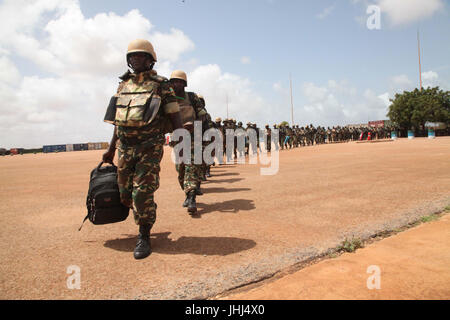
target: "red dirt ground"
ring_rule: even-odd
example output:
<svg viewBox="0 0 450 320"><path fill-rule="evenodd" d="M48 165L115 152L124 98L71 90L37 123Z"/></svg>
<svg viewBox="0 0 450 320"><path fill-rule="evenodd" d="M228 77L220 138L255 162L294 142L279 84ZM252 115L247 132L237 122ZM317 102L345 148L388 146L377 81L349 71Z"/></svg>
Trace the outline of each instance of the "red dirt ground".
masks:
<svg viewBox="0 0 450 320"><path fill-rule="evenodd" d="M125 222L98 227L86 222L82 230L77 231L86 212L85 203L90 171L99 163L103 151L89 151L0 157L0 299L185 299L213 297L229 289L270 276L297 263L324 253L340 244L345 238L358 237L363 239L383 230L392 230L433 212L439 212L450 203L450 137L431 140L417 138L413 140L402 139L387 143L353 143L313 146L280 152L279 172L272 176L260 176L259 165L226 165L212 168L213 177L202 185L205 195L197 198L201 218L193 220L181 206L185 196L178 186L175 169L167 149L162 163L161 186L155 197L158 206L157 221L152 231L153 255L137 262L133 257L137 228L131 216ZM81 289L67 288L68 269L73 264L80 268ZM419 255L414 261L423 262L428 258ZM340 281L331 285L346 286L348 282Z"/></svg>

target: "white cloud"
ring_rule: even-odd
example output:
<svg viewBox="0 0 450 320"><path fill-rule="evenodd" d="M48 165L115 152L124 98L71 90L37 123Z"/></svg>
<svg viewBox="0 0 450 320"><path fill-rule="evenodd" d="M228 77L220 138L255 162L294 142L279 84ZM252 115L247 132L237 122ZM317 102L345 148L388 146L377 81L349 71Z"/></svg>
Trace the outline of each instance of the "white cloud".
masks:
<svg viewBox="0 0 450 320"><path fill-rule="evenodd" d="M251 63L251 59L249 57L245 56L242 56L240 60L242 64L249 64Z"/></svg>
<svg viewBox="0 0 450 320"><path fill-rule="evenodd" d="M300 108L296 108L296 114L295 118L301 119L300 125L305 125L311 123L318 125L330 126L337 125L344 125L352 123L367 123L368 120L380 120L386 118L389 96L385 94L378 95L370 89L360 93L346 81L341 81L329 80L326 86L318 86L313 83L304 83L302 86L302 95L306 98L306 102Z"/></svg>
<svg viewBox="0 0 450 320"><path fill-rule="evenodd" d="M128 43L134 38L146 38L153 42L158 58L156 68L160 74L168 75L182 54L194 48L194 43L181 30L171 29L169 33L164 33L154 30L154 25L137 10L133 10L121 16L114 13L102 13L88 19L82 13L77 0L5 0L0 5L0 100L6 102L0 105L0 147L38 147L44 144L55 144L76 143L92 141L109 141L113 128L102 121L109 98L115 91L119 81L117 77L126 70L125 54ZM25 61L39 67L47 76L32 74L20 74L19 67L14 61ZM21 60L14 59L17 55Z"/></svg>
<svg viewBox="0 0 450 320"><path fill-rule="evenodd" d="M245 123L249 121L256 122L261 125L271 117L271 106L259 96L253 88L251 81L234 74L224 73L218 65L214 64L198 66L195 70L188 74L188 86L187 90L196 92L204 96L208 112L214 117L227 118L227 99L228 101L228 111L229 117Z"/></svg>
<svg viewBox="0 0 450 320"><path fill-rule="evenodd" d="M437 73L433 71L429 71L427 72L423 72L422 75L422 86L425 88L431 87L435 87L441 85L439 79L439 77Z"/></svg>
<svg viewBox="0 0 450 320"><path fill-rule="evenodd" d="M324 8L322 12L315 16L319 19L323 19L330 15L334 10L335 6L334 5Z"/></svg>
<svg viewBox="0 0 450 320"><path fill-rule="evenodd" d="M401 0L378 0L377 4L381 9L382 14L387 14L390 22L393 26L407 24L431 17L433 15L444 7L444 0L407 0L409 1Z"/></svg>
<svg viewBox="0 0 450 320"><path fill-rule="evenodd" d="M272 85L273 90L277 93L284 95L288 94L289 91L283 87L281 83L279 82L277 82Z"/></svg>
<svg viewBox="0 0 450 320"><path fill-rule="evenodd" d="M14 64L7 56L0 53L0 82L2 82L5 84L12 85L16 84L20 82L21 76L18 70Z"/></svg>
<svg viewBox="0 0 450 320"><path fill-rule="evenodd" d="M397 75L390 78L388 82L390 92L395 93L400 93L404 91L408 91L412 90L416 87L414 82L406 75L404 74L400 74L402 75Z"/></svg>
<svg viewBox="0 0 450 320"><path fill-rule="evenodd" d="M378 98L381 99L387 108L391 105L390 98L390 96L388 92L385 93L380 95L379 94Z"/></svg>
<svg viewBox="0 0 450 320"><path fill-rule="evenodd" d="M407 76L403 74L404 75L398 75L391 78L391 82L394 86L402 88L408 88L412 86L412 82Z"/></svg>

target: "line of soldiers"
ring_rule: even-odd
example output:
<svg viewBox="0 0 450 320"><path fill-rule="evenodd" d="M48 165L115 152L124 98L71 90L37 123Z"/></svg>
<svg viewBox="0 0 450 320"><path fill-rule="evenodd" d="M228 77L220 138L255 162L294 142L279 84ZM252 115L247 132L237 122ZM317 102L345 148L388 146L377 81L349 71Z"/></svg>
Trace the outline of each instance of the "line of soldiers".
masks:
<svg viewBox="0 0 450 320"><path fill-rule="evenodd" d="M279 131L279 137L278 141L274 141L275 147L279 150L330 143L347 142L361 140L366 140L370 131L371 139L381 139L390 138L390 133L392 129L387 127L347 127L335 126L326 128L319 126L315 127L311 124L301 128L297 125L291 126L284 124L280 125L274 124L271 129L269 125L265 125L264 132L266 139L267 152L271 150L271 143L272 129L278 129ZM243 122L238 122L234 119L226 119L216 118L214 127L220 130L223 136L225 136L226 129L234 129L232 130L242 129L245 131L250 128L256 131L257 137L257 147L261 152L260 143L260 131L256 123L248 122L247 127L243 127ZM237 157L237 139L238 133L235 138L234 148L232 153ZM248 138L245 139L245 154L248 154L249 148ZM223 144L224 156L226 156L226 139L223 139Z"/></svg>
<svg viewBox="0 0 450 320"><path fill-rule="evenodd" d="M129 68L120 78L120 82L116 92L111 98L103 121L115 125L109 148L102 156L102 162L112 163L117 149L118 153L118 161L117 170L119 191L122 204L132 209L135 222L139 227L139 234L134 253L135 259L142 259L151 254L150 232L156 220L157 205L153 195L159 187L160 163L163 157L165 140L165 134L171 133L178 129L187 129L191 135L191 162L176 164L179 184L186 196L183 206L187 208L190 215L197 213L196 196L201 195L200 184L209 174L209 167L205 164L194 164L194 123L201 120L203 131L213 128L219 129L225 138L227 129L244 129L242 123L228 118L222 123L220 118L213 122L207 110L204 98L193 92L186 92L187 78L185 71L177 70L172 73L170 79L160 76L153 68L157 61L156 53L151 43L143 39L137 39L129 43L126 55L126 61ZM311 125L305 128L281 126L278 148L290 148L301 145L324 143L326 134L331 136L327 141L334 142L349 138L351 132L344 128L325 129L320 127L315 128ZM257 148L260 149L260 131L255 123L247 123L247 129L255 129L257 136ZM237 149L227 151L226 139L224 139L224 152L228 157L232 151L237 157ZM266 126L267 132L270 140L270 128ZM246 145L248 153L249 142L246 138ZM238 137L234 137L235 147ZM243 130L237 134L245 134ZM205 142L203 148L209 143Z"/></svg>

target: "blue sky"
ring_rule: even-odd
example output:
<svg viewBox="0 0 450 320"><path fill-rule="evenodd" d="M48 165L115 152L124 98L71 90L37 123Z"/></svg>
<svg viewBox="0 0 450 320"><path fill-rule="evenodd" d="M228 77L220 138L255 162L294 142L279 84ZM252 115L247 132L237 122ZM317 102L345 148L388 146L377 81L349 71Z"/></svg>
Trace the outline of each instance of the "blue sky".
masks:
<svg viewBox="0 0 450 320"><path fill-rule="evenodd" d="M365 4L354 4L350 1L256 1L200 1L196 0L176 1L90 1L82 0L80 6L88 17L109 10L123 14L134 8L138 8L160 31L169 31L171 27L183 30L194 42L196 46L195 50L186 54L186 58L194 58L204 63L218 63L227 71L248 77L260 85L270 86L277 81L287 81L290 71L296 82L311 81L317 83L325 82L331 79L346 79L362 87L368 87L378 91L386 89L386 83L391 75L405 74L416 81L418 77L416 31L420 28L424 54L423 71L445 65L440 74L448 79L450 74L450 21L447 7L445 12L438 12L428 19L396 27L390 27L386 16L382 16L382 30L368 30L365 25L357 22L356 17L367 17ZM329 15L321 19L317 17L328 7L334 7ZM242 56L247 56L252 60L248 66L239 62Z"/></svg>
<svg viewBox="0 0 450 320"><path fill-rule="evenodd" d="M450 91L450 25L448 0L407 0L289 1L273 0L225 1L187 0L183 1L39 0L3 0L0 4L1 38L0 43L1 97L9 103L1 105L0 147L38 147L46 144L109 141L112 128L102 122L104 109L117 84L117 76L125 71L124 54L128 42L137 37L146 37L154 43L159 59L155 69L167 78L175 68L188 72L188 88L205 96L208 109L213 117L226 117L226 97L228 97L230 116L244 122L255 121L261 126L290 120L289 73L293 80L294 122L302 126L310 123L328 126L385 119L389 99L395 94L418 86L417 30L420 29L423 54L422 71L425 85L438 85ZM377 5L381 10L381 29L369 30L365 24L369 16L365 11L369 5Z"/></svg>

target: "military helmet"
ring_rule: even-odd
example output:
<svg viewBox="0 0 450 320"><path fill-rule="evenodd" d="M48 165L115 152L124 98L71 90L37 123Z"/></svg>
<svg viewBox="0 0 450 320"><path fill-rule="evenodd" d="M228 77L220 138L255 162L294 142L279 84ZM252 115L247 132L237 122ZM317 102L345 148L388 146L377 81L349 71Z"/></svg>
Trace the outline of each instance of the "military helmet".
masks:
<svg viewBox="0 0 450 320"><path fill-rule="evenodd" d="M201 95L199 94L197 95L199 99L203 99L204 101L204 97Z"/></svg>
<svg viewBox="0 0 450 320"><path fill-rule="evenodd" d="M170 79L180 79L185 81L187 85L187 76L185 72L181 70L176 70L172 72Z"/></svg>
<svg viewBox="0 0 450 320"><path fill-rule="evenodd" d="M148 41L144 39L135 39L129 43L127 51L127 60L129 55L129 54L139 52L147 53L148 54L152 57L155 62L157 61L157 57L153 47L151 43Z"/></svg>
<svg viewBox="0 0 450 320"><path fill-rule="evenodd" d="M217 122L221 122L223 120L219 117L218 117L214 120Z"/></svg>

